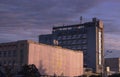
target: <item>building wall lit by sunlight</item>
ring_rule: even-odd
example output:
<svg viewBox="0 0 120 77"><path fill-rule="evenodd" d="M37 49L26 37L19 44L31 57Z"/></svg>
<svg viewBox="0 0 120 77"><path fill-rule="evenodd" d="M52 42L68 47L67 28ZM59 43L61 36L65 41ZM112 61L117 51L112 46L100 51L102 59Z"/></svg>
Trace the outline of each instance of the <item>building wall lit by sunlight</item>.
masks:
<svg viewBox="0 0 120 77"><path fill-rule="evenodd" d="M40 74L45 75L55 75L53 74L60 76L75 76L82 75L83 73L83 52L77 52L77 51L64 48L63 48L56 46L52 46L39 43L28 40L23 40L21 41L12 42L6 43L1 43L0 46L0 59L1 65L12 65L19 68L20 67L25 64L35 64L38 69L40 73Z"/></svg>

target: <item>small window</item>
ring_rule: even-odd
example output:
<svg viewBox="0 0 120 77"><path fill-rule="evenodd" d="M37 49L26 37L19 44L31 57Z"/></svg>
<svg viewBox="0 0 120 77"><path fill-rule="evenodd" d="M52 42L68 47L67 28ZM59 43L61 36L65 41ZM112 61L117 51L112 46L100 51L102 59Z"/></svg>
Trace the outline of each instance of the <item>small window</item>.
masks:
<svg viewBox="0 0 120 77"><path fill-rule="evenodd" d="M82 42L82 44L86 44L87 43L87 39L83 39Z"/></svg>
<svg viewBox="0 0 120 77"><path fill-rule="evenodd" d="M22 65L24 58L24 54L22 49L21 48L20 55L20 62Z"/></svg>
<svg viewBox="0 0 120 77"><path fill-rule="evenodd" d="M3 55L5 58L7 54L6 55L6 51L5 52L4 50Z"/></svg>
<svg viewBox="0 0 120 77"><path fill-rule="evenodd" d="M84 55L85 55L89 54L87 52L87 50L83 50Z"/></svg>
<svg viewBox="0 0 120 77"><path fill-rule="evenodd" d="M12 65L15 65L16 63L14 59L12 62Z"/></svg>
<svg viewBox="0 0 120 77"><path fill-rule="evenodd" d="M17 56L17 54L15 50L13 50L13 57Z"/></svg>
<svg viewBox="0 0 120 77"><path fill-rule="evenodd" d="M83 49L87 49L87 45L83 45L82 48Z"/></svg>
<svg viewBox="0 0 120 77"><path fill-rule="evenodd" d="M83 34L82 37L83 38L87 38L87 34Z"/></svg>
<svg viewBox="0 0 120 77"><path fill-rule="evenodd" d="M0 50L0 57L2 57L2 54Z"/></svg>
<svg viewBox="0 0 120 77"><path fill-rule="evenodd" d="M4 65L7 64L6 60L5 62L4 60Z"/></svg>
<svg viewBox="0 0 120 77"><path fill-rule="evenodd" d="M11 57L11 51L8 51L8 57Z"/></svg>
<svg viewBox="0 0 120 77"><path fill-rule="evenodd" d="M8 64L11 65L11 61L9 59Z"/></svg>

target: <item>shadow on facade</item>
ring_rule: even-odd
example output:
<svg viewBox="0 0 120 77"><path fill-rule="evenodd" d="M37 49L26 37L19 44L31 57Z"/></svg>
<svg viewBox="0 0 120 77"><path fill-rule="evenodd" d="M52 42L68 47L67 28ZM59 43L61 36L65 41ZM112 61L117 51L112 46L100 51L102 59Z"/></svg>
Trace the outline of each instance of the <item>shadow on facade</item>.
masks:
<svg viewBox="0 0 120 77"><path fill-rule="evenodd" d="M46 72L47 70L44 66L42 60L40 61L40 65L38 69L40 74L40 77L68 77L70 76L64 76L63 72L60 76L59 76L55 73L52 74L54 75L51 75ZM49 65L49 64L48 63L48 65ZM53 66L54 66L54 65L53 64ZM52 70L51 69L51 71L52 71Z"/></svg>
<svg viewBox="0 0 120 77"><path fill-rule="evenodd" d="M48 75L46 72L46 70L48 69L44 68L43 62L42 64L42 59L40 62L40 65L38 69L41 76L42 75Z"/></svg>

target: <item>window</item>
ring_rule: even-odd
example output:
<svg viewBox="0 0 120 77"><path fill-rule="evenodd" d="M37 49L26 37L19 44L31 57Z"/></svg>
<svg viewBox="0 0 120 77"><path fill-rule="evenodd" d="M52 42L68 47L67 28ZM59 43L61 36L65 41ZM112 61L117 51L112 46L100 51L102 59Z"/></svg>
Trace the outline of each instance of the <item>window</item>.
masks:
<svg viewBox="0 0 120 77"><path fill-rule="evenodd" d="M16 57L17 55L16 51L14 49L13 51L13 57Z"/></svg>
<svg viewBox="0 0 120 77"><path fill-rule="evenodd" d="M76 37L76 35L72 35L74 36L71 38L75 39Z"/></svg>
<svg viewBox="0 0 120 77"><path fill-rule="evenodd" d="M11 51L8 51L8 57L11 57Z"/></svg>
<svg viewBox="0 0 120 77"><path fill-rule="evenodd" d="M62 39L65 40L66 38L66 36L63 36Z"/></svg>
<svg viewBox="0 0 120 77"><path fill-rule="evenodd" d="M87 39L83 39L82 41L82 45L83 44L87 43Z"/></svg>
<svg viewBox="0 0 120 77"><path fill-rule="evenodd" d="M25 47L24 46L23 42L21 45L20 43L21 47Z"/></svg>
<svg viewBox="0 0 120 77"><path fill-rule="evenodd" d="M73 39L72 44L76 44L76 40L74 40Z"/></svg>
<svg viewBox="0 0 120 77"><path fill-rule="evenodd" d="M83 34L82 37L83 38L87 38L87 34Z"/></svg>
<svg viewBox="0 0 120 77"><path fill-rule="evenodd" d="M81 38L81 34L80 35L79 33L78 38Z"/></svg>
<svg viewBox="0 0 120 77"><path fill-rule="evenodd" d="M59 36L58 39L59 41L61 38L61 36Z"/></svg>
<svg viewBox="0 0 120 77"><path fill-rule="evenodd" d="M79 40L78 39L77 44L81 44L81 40Z"/></svg>
<svg viewBox="0 0 120 77"><path fill-rule="evenodd" d="M16 63L14 59L12 62L12 65L16 65L14 64Z"/></svg>
<svg viewBox="0 0 120 77"><path fill-rule="evenodd" d="M2 63L0 60L0 65L1 67Z"/></svg>
<svg viewBox="0 0 120 77"><path fill-rule="evenodd" d="M79 44L78 49L81 49L81 45L80 46Z"/></svg>
<svg viewBox="0 0 120 77"><path fill-rule="evenodd" d="M4 65L7 64L6 60L5 62L4 60Z"/></svg>
<svg viewBox="0 0 120 77"><path fill-rule="evenodd" d="M24 58L24 56L23 49L21 49L20 54L20 62L22 65Z"/></svg>
<svg viewBox="0 0 120 77"><path fill-rule="evenodd" d="M2 54L0 50L0 57L2 57Z"/></svg>
<svg viewBox="0 0 120 77"><path fill-rule="evenodd" d="M87 45L83 45L82 48L83 49L87 49Z"/></svg>
<svg viewBox="0 0 120 77"><path fill-rule="evenodd" d="M66 38L71 39L71 35L70 35Z"/></svg>
<svg viewBox="0 0 120 77"><path fill-rule="evenodd" d="M11 61L9 59L8 64L11 65Z"/></svg>
<svg viewBox="0 0 120 77"><path fill-rule="evenodd" d="M87 52L87 50L83 50L84 55L85 55L89 54Z"/></svg>
<svg viewBox="0 0 120 77"><path fill-rule="evenodd" d="M60 41L58 41L58 43L60 46L62 42Z"/></svg>
<svg viewBox="0 0 120 77"><path fill-rule="evenodd" d="M84 28L84 26L78 26L78 29Z"/></svg>
<svg viewBox="0 0 120 77"><path fill-rule="evenodd" d="M73 51L74 50L77 49L76 46L72 46Z"/></svg>
<svg viewBox="0 0 120 77"><path fill-rule="evenodd" d="M6 55L6 51L5 52L4 50L3 55L5 58L7 54Z"/></svg>

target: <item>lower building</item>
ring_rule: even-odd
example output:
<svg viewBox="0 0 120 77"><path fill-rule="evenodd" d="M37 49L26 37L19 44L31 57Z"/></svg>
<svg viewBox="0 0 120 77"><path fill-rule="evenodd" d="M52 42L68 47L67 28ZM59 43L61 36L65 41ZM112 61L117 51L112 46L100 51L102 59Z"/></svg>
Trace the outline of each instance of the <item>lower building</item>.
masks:
<svg viewBox="0 0 120 77"><path fill-rule="evenodd" d="M78 76L83 74L83 53L81 52L76 52L73 50L63 48L56 46L52 46L39 43L28 40L22 40L24 41L20 41L5 43L0 43L0 64L3 65L10 65L16 67L14 68L19 68L21 66L25 64L35 64L38 69L40 73L40 74L45 75L52 75L56 74L56 75L60 76L61 74L65 76Z"/></svg>
<svg viewBox="0 0 120 77"><path fill-rule="evenodd" d="M105 58L105 65L106 71L117 73L120 72L120 58Z"/></svg>

